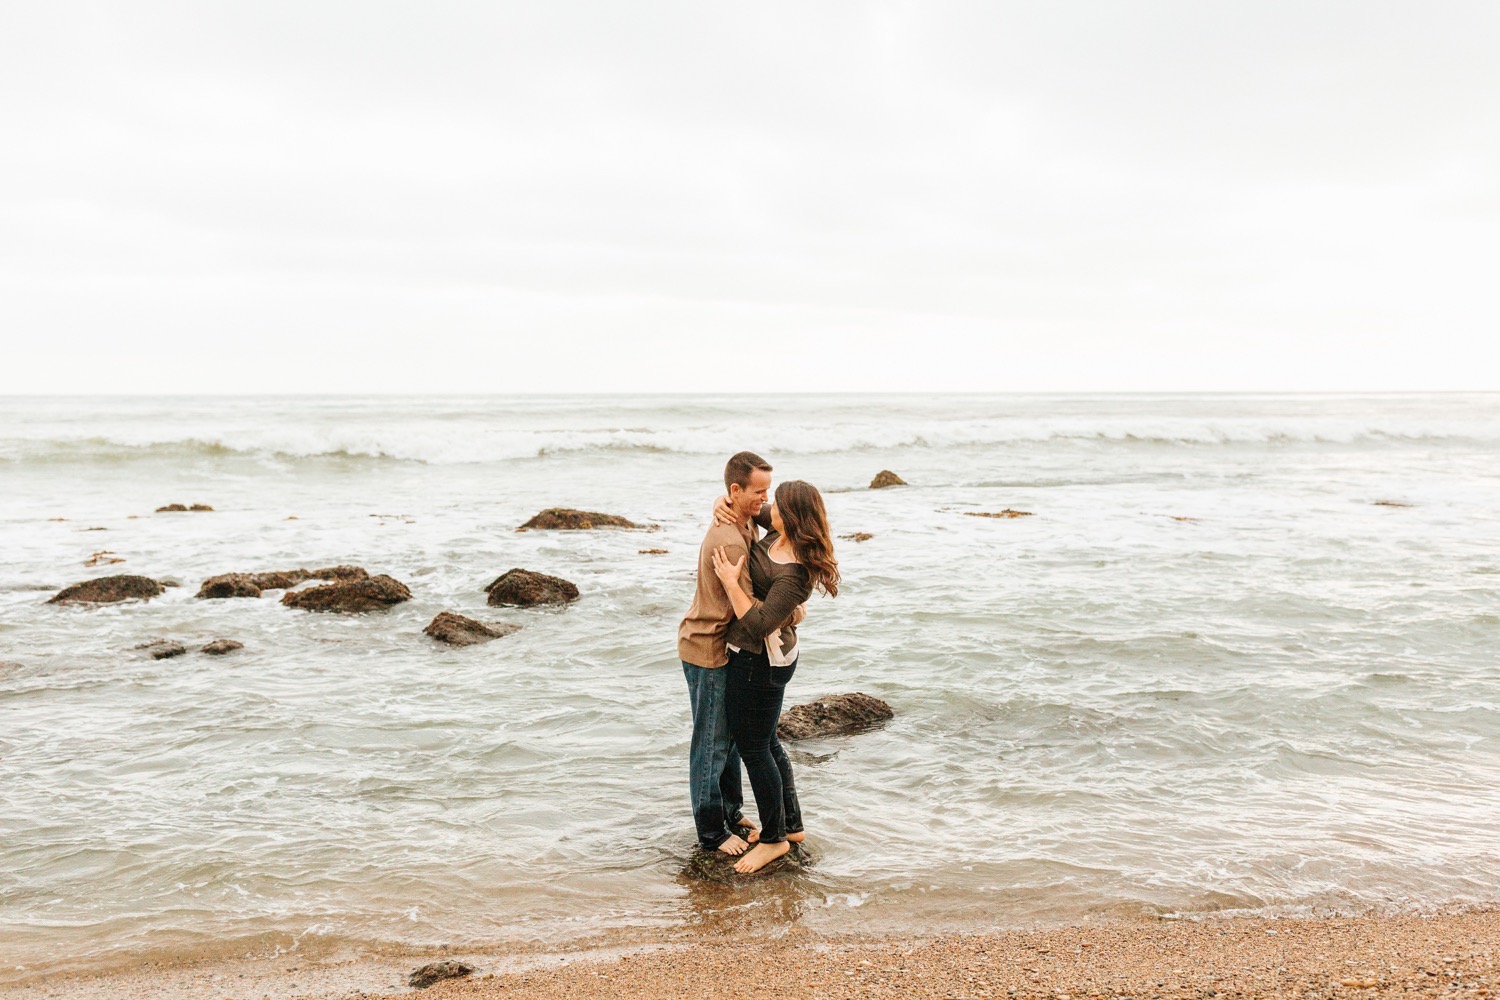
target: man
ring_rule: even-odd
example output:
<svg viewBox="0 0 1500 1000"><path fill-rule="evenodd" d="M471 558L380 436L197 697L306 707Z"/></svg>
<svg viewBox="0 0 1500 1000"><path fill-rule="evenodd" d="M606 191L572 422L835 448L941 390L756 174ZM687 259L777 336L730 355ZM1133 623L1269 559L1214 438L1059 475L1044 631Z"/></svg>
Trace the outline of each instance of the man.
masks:
<svg viewBox="0 0 1500 1000"><path fill-rule="evenodd" d="M772 466L750 451L735 454L726 465L724 477L733 524L712 524L700 548L696 589L691 606L679 627L678 646L692 706L693 726L690 754L690 795L699 844L706 850L717 850L736 857L750 846L737 831L755 828L742 817L743 800L740 756L731 739L724 707L727 682L725 636L734 617L733 608L713 568L713 552L721 547L731 563L748 554L758 535L754 519L770 496ZM747 558L741 571L741 585L747 593L752 592Z"/></svg>

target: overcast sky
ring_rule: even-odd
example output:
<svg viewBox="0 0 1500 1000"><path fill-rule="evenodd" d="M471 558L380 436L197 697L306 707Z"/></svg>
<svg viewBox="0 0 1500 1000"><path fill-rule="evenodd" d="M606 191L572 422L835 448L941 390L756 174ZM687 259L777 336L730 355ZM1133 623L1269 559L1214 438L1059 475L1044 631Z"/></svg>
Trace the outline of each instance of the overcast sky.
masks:
<svg viewBox="0 0 1500 1000"><path fill-rule="evenodd" d="M1129 2L596 2L72 2L15 0L0 16L0 392L516 392L520 391L1500 389L1500 6L1492 2Z"/></svg>

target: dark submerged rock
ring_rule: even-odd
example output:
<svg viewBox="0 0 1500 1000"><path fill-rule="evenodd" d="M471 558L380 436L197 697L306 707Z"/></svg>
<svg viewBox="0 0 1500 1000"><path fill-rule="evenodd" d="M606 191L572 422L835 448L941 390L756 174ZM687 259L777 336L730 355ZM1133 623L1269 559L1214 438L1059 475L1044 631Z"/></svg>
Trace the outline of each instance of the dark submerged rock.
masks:
<svg viewBox="0 0 1500 1000"><path fill-rule="evenodd" d="M163 639L159 639L137 645L134 649L147 651L153 660L160 660L185 654L187 650L181 643Z"/></svg>
<svg viewBox="0 0 1500 1000"><path fill-rule="evenodd" d="M798 740L867 731L894 717L894 712L887 702L862 693L850 693L826 696L808 704L796 706L783 713L777 728L778 737L787 740Z"/></svg>
<svg viewBox="0 0 1500 1000"><path fill-rule="evenodd" d="M436 640L457 646L466 646L485 642L511 634L519 630L520 626L499 622L485 623L450 612L443 611L424 629L424 633Z"/></svg>
<svg viewBox="0 0 1500 1000"><path fill-rule="evenodd" d="M47 603L112 603L134 599L148 600L161 594L164 589L163 584L151 578L135 575L113 575L82 582L63 589L53 596Z"/></svg>
<svg viewBox="0 0 1500 1000"><path fill-rule="evenodd" d="M244 648L244 644L235 640L223 639L217 639L201 647L201 652L211 655L224 655L235 650Z"/></svg>
<svg viewBox="0 0 1500 1000"><path fill-rule="evenodd" d="M346 580L286 593L280 602L290 607L312 611L360 613L385 609L410 599L412 594L405 585L385 574L366 578Z"/></svg>
<svg viewBox="0 0 1500 1000"><path fill-rule="evenodd" d="M204 504L194 504L189 506L178 503L174 503L157 508L155 512L175 512L198 511L213 511L214 507Z"/></svg>
<svg viewBox="0 0 1500 1000"><path fill-rule="evenodd" d="M485 588L489 596L487 603L492 606L518 606L525 607L547 604L564 604L577 600L581 594L576 585L564 579L515 567L499 577Z"/></svg>
<svg viewBox="0 0 1500 1000"><path fill-rule="evenodd" d="M409 974L408 985L414 988L425 989L442 980L466 977L474 973L474 968L465 963L454 960L446 960L440 962L430 963L415 970Z"/></svg>
<svg viewBox="0 0 1500 1000"><path fill-rule="evenodd" d="M641 527L633 522L615 515L562 508L550 508L542 511L520 527L517 531L534 530L586 530L607 527L615 527L631 529Z"/></svg>
<svg viewBox="0 0 1500 1000"><path fill-rule="evenodd" d="M874 537L872 533L858 532L839 536L842 539L857 542L864 542Z"/></svg>
<svg viewBox="0 0 1500 1000"><path fill-rule="evenodd" d="M888 470L882 470L873 478L869 486L870 489L877 489L898 486L908 485L902 478L892 471Z"/></svg>
<svg viewBox="0 0 1500 1000"><path fill-rule="evenodd" d="M682 872L683 877L694 881L727 884L743 883L746 879L757 878L785 873L796 873L811 866L815 860L802 843L793 843L788 853L768 863L751 875L745 875L734 871L734 864L740 859L717 850L707 850L695 846Z"/></svg>

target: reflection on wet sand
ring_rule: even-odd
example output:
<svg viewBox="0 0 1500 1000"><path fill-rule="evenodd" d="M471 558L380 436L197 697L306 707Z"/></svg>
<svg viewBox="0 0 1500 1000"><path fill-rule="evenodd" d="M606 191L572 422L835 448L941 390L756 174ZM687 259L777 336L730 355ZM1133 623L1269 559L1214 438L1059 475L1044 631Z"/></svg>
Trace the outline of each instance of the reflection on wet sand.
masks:
<svg viewBox="0 0 1500 1000"><path fill-rule="evenodd" d="M790 852L749 876L734 871L735 857L695 848L673 878L686 891L678 912L684 927L699 934L731 936L781 934L796 924L810 904L819 908L833 888L815 872L817 853L803 844L793 844Z"/></svg>

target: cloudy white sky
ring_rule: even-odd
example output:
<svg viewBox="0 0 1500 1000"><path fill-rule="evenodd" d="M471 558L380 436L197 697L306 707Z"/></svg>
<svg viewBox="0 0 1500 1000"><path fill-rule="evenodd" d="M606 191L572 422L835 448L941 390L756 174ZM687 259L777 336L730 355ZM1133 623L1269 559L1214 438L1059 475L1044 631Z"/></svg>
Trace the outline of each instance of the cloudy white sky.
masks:
<svg viewBox="0 0 1500 1000"><path fill-rule="evenodd" d="M1500 388L1500 304L1500 6L1491 2L1130 2L662 2L190 2L16 0L0 10L0 392L491 392L629 390L1351 390Z"/></svg>

